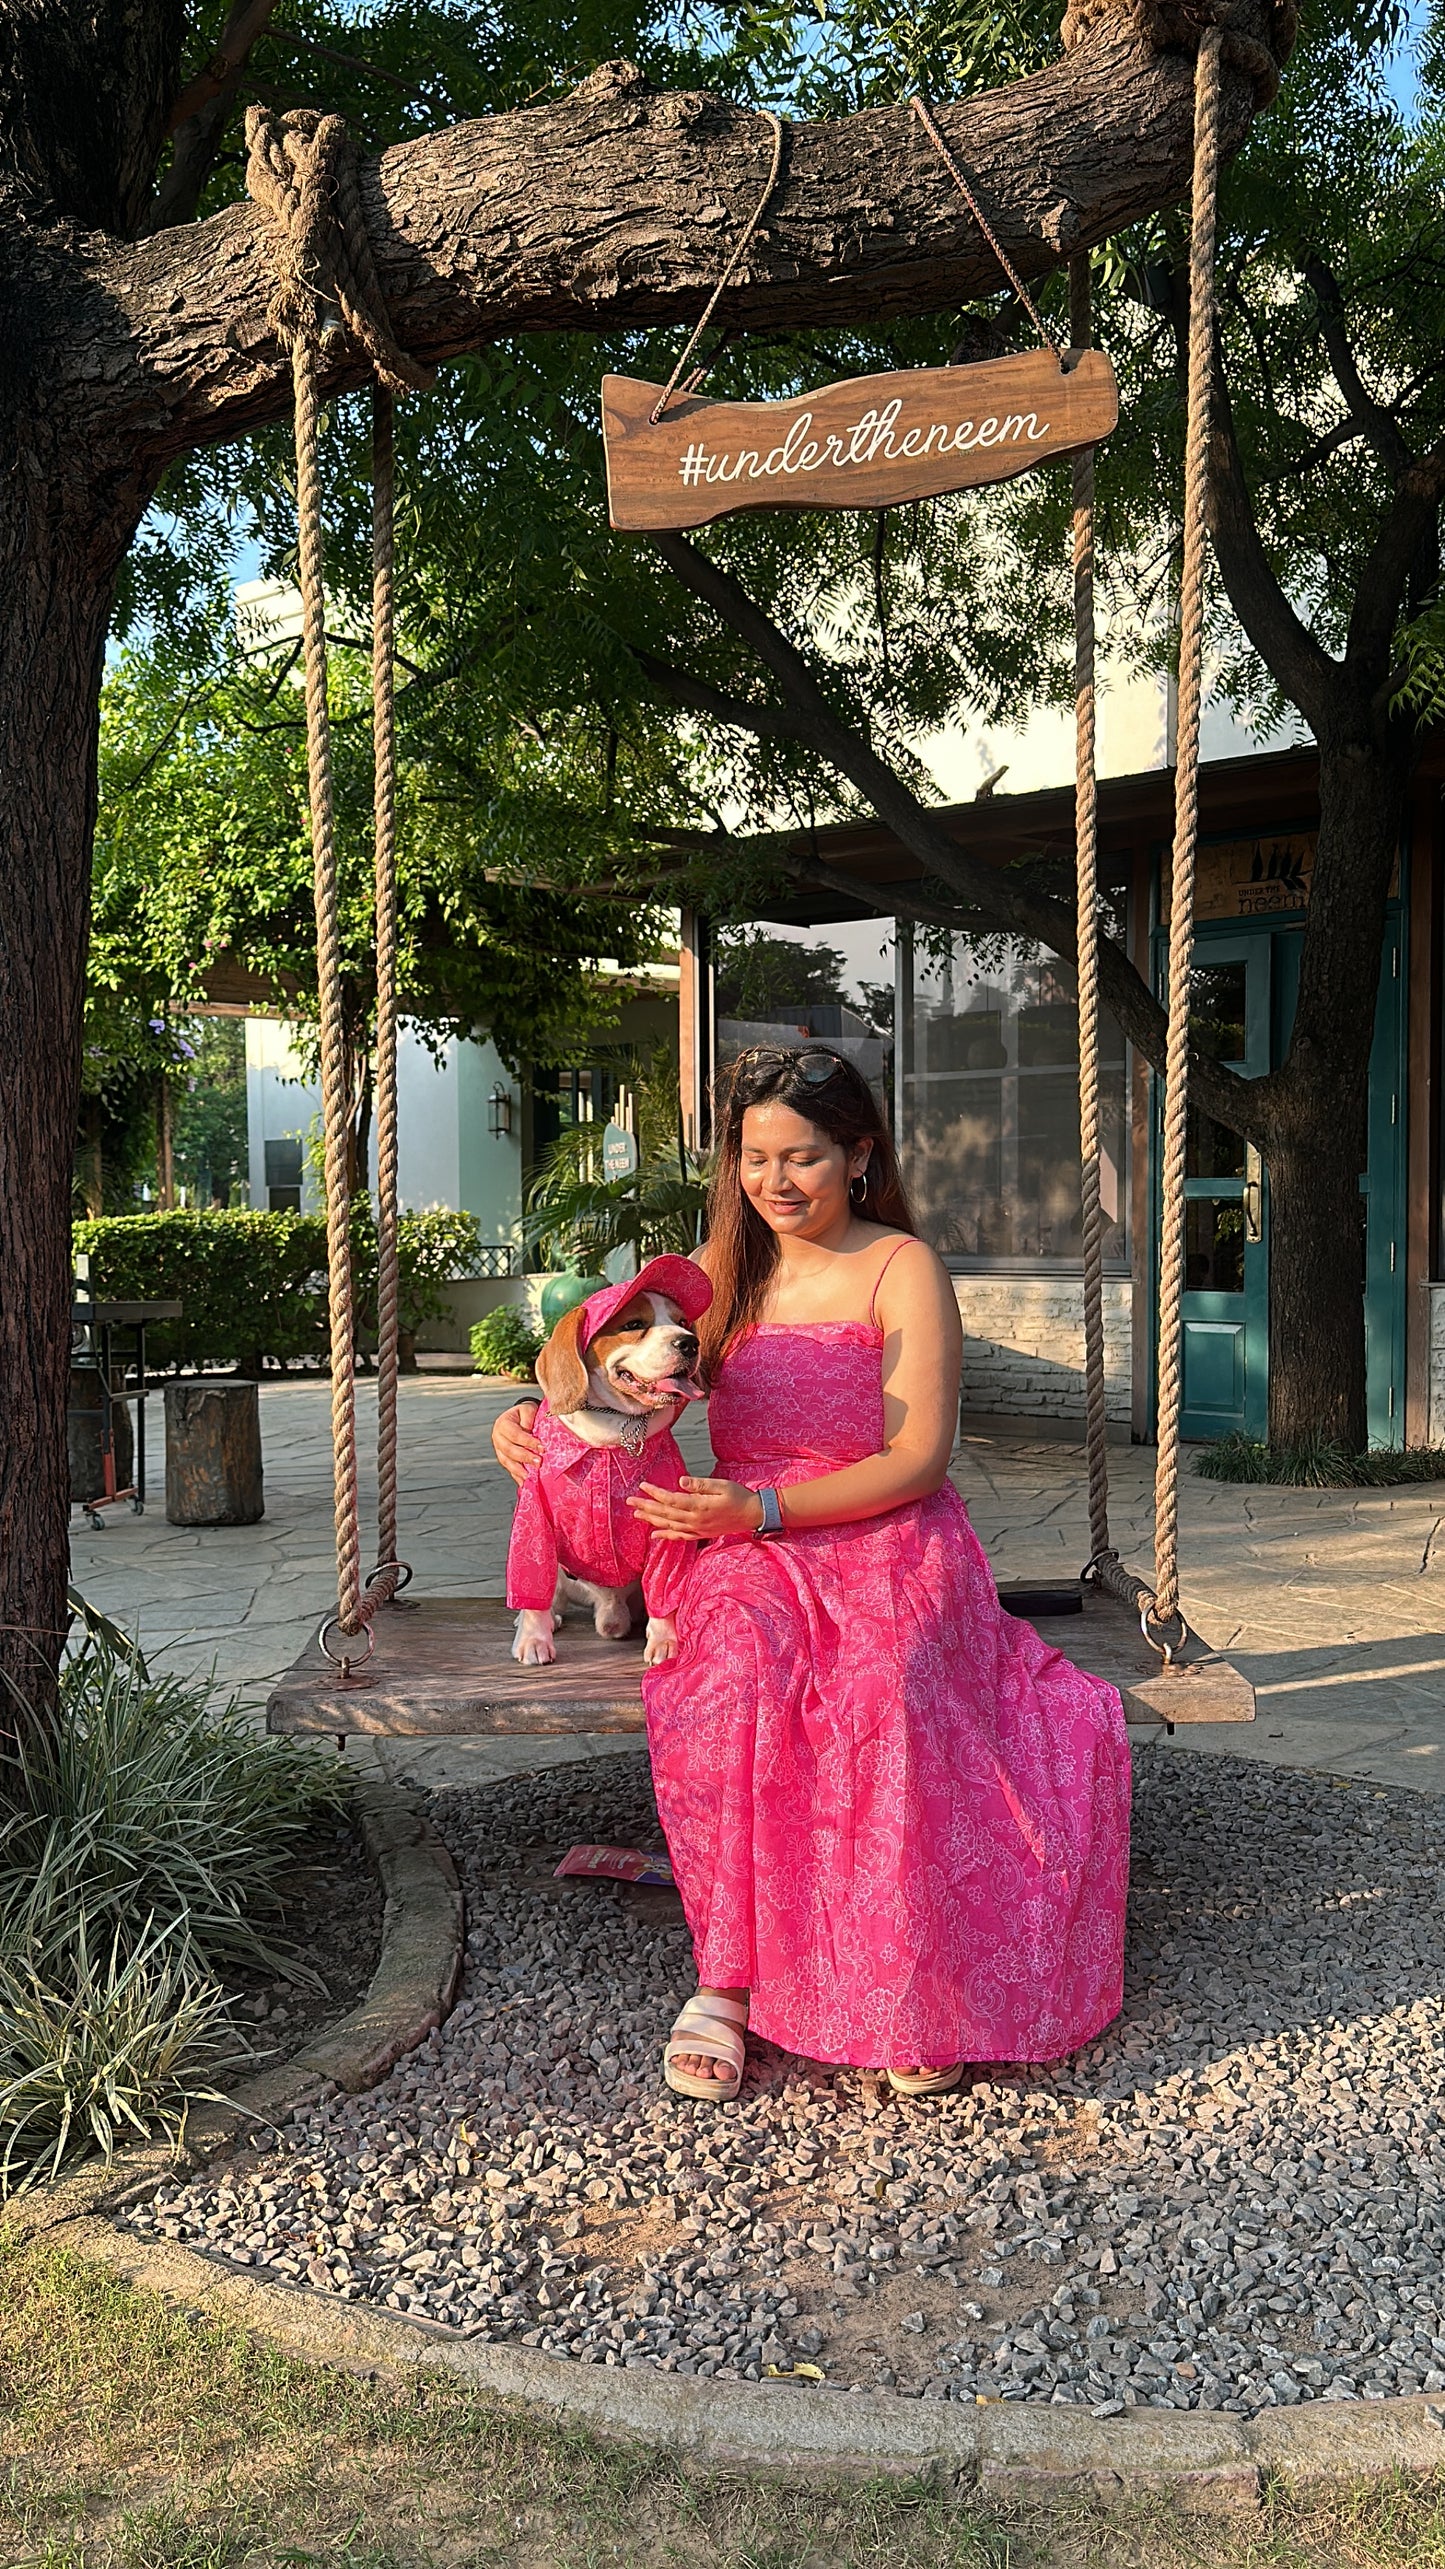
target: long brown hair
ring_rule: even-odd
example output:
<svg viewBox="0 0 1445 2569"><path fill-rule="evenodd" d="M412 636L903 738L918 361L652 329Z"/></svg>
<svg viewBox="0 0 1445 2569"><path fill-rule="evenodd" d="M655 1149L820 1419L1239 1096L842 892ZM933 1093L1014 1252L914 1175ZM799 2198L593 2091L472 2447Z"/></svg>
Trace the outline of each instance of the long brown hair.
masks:
<svg viewBox="0 0 1445 2569"><path fill-rule="evenodd" d="M856 1218L915 1235L916 1225L900 1173L893 1141L872 1089L852 1062L821 1044L760 1046L745 1052L719 1080L715 1098L715 1154L708 1199L708 1241L714 1300L699 1326L704 1364L713 1367L736 1338L757 1319L780 1258L777 1237L748 1202L741 1185L742 1123L747 1109L775 1102L789 1108L847 1150L866 1140L872 1145L854 1211Z"/></svg>

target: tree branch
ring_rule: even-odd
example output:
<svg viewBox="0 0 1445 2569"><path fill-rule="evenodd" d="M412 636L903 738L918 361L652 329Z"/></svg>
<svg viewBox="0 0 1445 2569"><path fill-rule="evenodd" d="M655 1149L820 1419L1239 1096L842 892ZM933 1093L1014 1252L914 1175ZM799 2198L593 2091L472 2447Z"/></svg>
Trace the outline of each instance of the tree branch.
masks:
<svg viewBox="0 0 1445 2569"><path fill-rule="evenodd" d="M173 103L167 127L168 133L174 134L227 91L242 67L251 48L273 13L278 0L235 0L218 43L203 68L181 91Z"/></svg>
<svg viewBox="0 0 1445 2569"><path fill-rule="evenodd" d="M1251 643L1317 736L1339 704L1344 679L1338 666L1299 617L1270 564L1258 530L1244 473L1225 373L1216 344L1210 446L1210 526L1220 573L1235 611Z"/></svg>
<svg viewBox="0 0 1445 2569"><path fill-rule="evenodd" d="M1076 961L1077 925L1072 907L1030 887L1017 873L968 854L864 739L833 710L803 656L730 573L682 535L662 534L651 540L685 586L733 628L773 675L785 695L792 734L853 783L883 823L930 874L960 894L966 915L929 909L926 896L885 885L863 884L829 869L827 886L900 916L994 931L1044 945L1068 961ZM1157 1069L1163 1065L1167 1027L1165 1012L1121 946L1103 935L1099 941L1100 984L1104 1002L1125 1034ZM1199 1102L1233 1129L1260 1141L1270 1092L1193 1051L1190 1074ZM746 699L721 696L722 718L776 738L780 718L777 708L755 709ZM658 672L664 683L697 692L699 683L674 670ZM818 861L809 854L788 860L812 868Z"/></svg>
<svg viewBox="0 0 1445 2569"><path fill-rule="evenodd" d="M758 189L766 139L758 116L708 94L654 95L631 66L606 65L569 98L409 140L362 167L362 187L383 293L399 340L421 359L442 360L509 331L618 330L691 321L718 274L718 208L746 207ZM59 371L57 397L75 401L123 471L155 470L196 443L236 435L286 413L290 370L264 319L273 277L265 223L243 203L205 222L107 249L80 243L75 382ZM1189 183L1193 68L1184 56L1152 48L1122 5L1061 61L1030 77L938 112L1021 273L1035 277L1177 198ZM943 309L996 289L995 258L905 110L877 108L830 123L793 126L784 185L717 318L744 330L825 326L865 300L873 324ZM1252 85L1233 68L1225 74L1224 143L1235 150L1255 113ZM361 360L340 350L326 377L328 394L365 380Z"/></svg>
<svg viewBox="0 0 1445 2569"><path fill-rule="evenodd" d="M173 105L167 130L173 139L170 163L160 181L143 230L151 234L192 220L210 174L249 54L274 11L278 0L235 0L217 47L202 70L181 92Z"/></svg>
<svg viewBox="0 0 1445 2569"><path fill-rule="evenodd" d="M1392 474L1399 475L1410 465L1410 452L1391 410L1371 394L1364 382L1349 339L1343 294L1333 271L1321 254L1306 255L1302 271L1315 297L1321 336L1335 379L1352 419Z"/></svg>
<svg viewBox="0 0 1445 2569"><path fill-rule="evenodd" d="M1407 466L1358 575L1346 646L1346 667L1362 675L1373 694L1388 671L1396 627L1409 583L1422 549L1435 538L1441 501L1445 496L1445 445L1438 445Z"/></svg>

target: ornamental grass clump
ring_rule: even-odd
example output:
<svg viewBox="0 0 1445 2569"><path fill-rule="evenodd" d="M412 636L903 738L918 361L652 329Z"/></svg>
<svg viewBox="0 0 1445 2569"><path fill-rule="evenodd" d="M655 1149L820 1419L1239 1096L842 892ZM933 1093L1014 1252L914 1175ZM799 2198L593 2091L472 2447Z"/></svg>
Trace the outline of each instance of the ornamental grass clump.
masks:
<svg viewBox="0 0 1445 2569"><path fill-rule="evenodd" d="M1420 1448L1355 1450L1342 1441L1319 1439L1277 1448L1235 1432L1205 1447L1196 1454L1194 1469L1199 1476L1223 1482L1316 1488L1345 1488L1404 1485L1445 1479L1445 1449Z"/></svg>
<svg viewBox="0 0 1445 2569"><path fill-rule="evenodd" d="M52 2173L80 2148L110 2155L119 2139L158 2127L176 2132L188 2099L211 2094L217 2065L243 2053L223 1982L250 1969L318 1983L284 1936L284 1916L318 1819L341 1808L345 1783L316 1752L259 1737L235 1700L222 1700L212 1686L152 1676L119 1637L91 1639L65 1663L55 1706L23 1710L0 1757L0 2193Z"/></svg>
<svg viewBox="0 0 1445 2569"><path fill-rule="evenodd" d="M89 1923L82 1912L53 1949L36 1953L22 1949L0 1960L0 2196L57 2175L69 2156L98 2151L109 2161L118 2143L161 2129L177 2139L191 2103L218 2092L202 2079L238 2051L225 1994L196 1964L183 1928L149 1928L129 1953L118 1930L103 1953L92 1952Z"/></svg>

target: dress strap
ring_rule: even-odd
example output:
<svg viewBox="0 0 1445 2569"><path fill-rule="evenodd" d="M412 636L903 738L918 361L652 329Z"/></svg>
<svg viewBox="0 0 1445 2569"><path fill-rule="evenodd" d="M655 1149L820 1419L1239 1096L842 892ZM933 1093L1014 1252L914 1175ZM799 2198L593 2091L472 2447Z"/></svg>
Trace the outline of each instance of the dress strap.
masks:
<svg viewBox="0 0 1445 2569"><path fill-rule="evenodd" d="M885 1275L895 1256L911 1242L906 1236L894 1242L881 1264L874 1281L868 1315L870 1325L877 1325L876 1305L878 1293Z"/></svg>

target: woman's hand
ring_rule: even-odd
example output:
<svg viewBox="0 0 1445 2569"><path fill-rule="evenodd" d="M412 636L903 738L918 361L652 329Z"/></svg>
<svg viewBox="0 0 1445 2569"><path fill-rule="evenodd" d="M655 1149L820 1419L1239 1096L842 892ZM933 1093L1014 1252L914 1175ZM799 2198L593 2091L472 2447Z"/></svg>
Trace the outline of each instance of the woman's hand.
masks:
<svg viewBox="0 0 1445 2569"><path fill-rule="evenodd" d="M492 1441L496 1460L520 1488L529 1470L541 1463L543 1450L540 1440L531 1432L541 1403L535 1401L523 1401L498 1416L492 1431Z"/></svg>
<svg viewBox="0 0 1445 2569"><path fill-rule="evenodd" d="M660 1536L703 1539L755 1532L763 1520L762 1501L755 1490L725 1480L684 1476L677 1492L644 1482L627 1505Z"/></svg>

